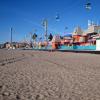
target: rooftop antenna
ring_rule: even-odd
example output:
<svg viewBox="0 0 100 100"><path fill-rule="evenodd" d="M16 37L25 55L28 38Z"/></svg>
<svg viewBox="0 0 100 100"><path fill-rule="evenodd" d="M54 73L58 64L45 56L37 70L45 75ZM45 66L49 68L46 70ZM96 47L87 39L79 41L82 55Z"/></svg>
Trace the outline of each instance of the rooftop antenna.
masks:
<svg viewBox="0 0 100 100"><path fill-rule="evenodd" d="M88 27L91 26L91 20L88 20Z"/></svg>
<svg viewBox="0 0 100 100"><path fill-rule="evenodd" d="M92 26L95 25L93 21L92 22Z"/></svg>
<svg viewBox="0 0 100 100"><path fill-rule="evenodd" d="M99 26L99 21L97 21L97 26Z"/></svg>

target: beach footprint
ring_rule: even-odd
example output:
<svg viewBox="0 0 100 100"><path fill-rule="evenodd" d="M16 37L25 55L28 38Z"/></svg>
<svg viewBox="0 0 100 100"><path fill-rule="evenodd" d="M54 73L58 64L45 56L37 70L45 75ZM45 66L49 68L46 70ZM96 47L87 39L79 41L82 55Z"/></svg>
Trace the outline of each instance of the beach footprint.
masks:
<svg viewBox="0 0 100 100"><path fill-rule="evenodd" d="M6 86L4 85L0 85L0 93L1 93L5 90Z"/></svg>
<svg viewBox="0 0 100 100"><path fill-rule="evenodd" d="M44 95L40 94L37 94L35 99L38 100L44 100Z"/></svg>

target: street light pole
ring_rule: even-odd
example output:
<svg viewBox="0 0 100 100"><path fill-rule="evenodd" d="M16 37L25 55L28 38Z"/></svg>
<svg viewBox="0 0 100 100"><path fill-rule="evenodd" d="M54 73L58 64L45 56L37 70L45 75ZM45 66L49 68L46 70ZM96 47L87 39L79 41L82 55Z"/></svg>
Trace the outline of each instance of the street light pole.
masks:
<svg viewBox="0 0 100 100"><path fill-rule="evenodd" d="M12 40L13 28L11 26L11 42L10 40L11 44L11 48L13 48L12 41Z"/></svg>
<svg viewBox="0 0 100 100"><path fill-rule="evenodd" d="M12 34L13 28L11 26L11 45L12 43Z"/></svg>
<svg viewBox="0 0 100 100"><path fill-rule="evenodd" d="M43 24L45 30L45 34L44 34L46 42L47 42L47 37L48 27L48 23L47 19L44 19Z"/></svg>

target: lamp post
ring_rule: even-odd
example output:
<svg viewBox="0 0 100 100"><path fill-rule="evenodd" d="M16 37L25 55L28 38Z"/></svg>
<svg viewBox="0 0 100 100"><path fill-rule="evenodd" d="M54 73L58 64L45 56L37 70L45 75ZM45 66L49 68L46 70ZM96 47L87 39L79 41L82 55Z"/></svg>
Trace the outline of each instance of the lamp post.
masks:
<svg viewBox="0 0 100 100"><path fill-rule="evenodd" d="M11 49L12 47L12 36L13 28L11 26L11 39L10 41L11 45Z"/></svg>
<svg viewBox="0 0 100 100"><path fill-rule="evenodd" d="M12 32L13 28L11 26L11 45L12 43Z"/></svg>
<svg viewBox="0 0 100 100"><path fill-rule="evenodd" d="M44 19L43 21L43 25L45 32L45 34L44 34L46 42L47 42L47 37L48 27L48 23L47 19Z"/></svg>

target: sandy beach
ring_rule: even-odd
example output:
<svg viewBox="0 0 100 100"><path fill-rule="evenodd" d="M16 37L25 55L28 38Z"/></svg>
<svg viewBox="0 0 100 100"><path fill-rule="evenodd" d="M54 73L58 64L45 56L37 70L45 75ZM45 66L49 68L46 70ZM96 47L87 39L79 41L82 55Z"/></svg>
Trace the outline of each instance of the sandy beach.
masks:
<svg viewBox="0 0 100 100"><path fill-rule="evenodd" d="M100 55L92 54L79 53L61 52L52 52L42 51L22 50L0 50L0 100L100 100Z"/></svg>

